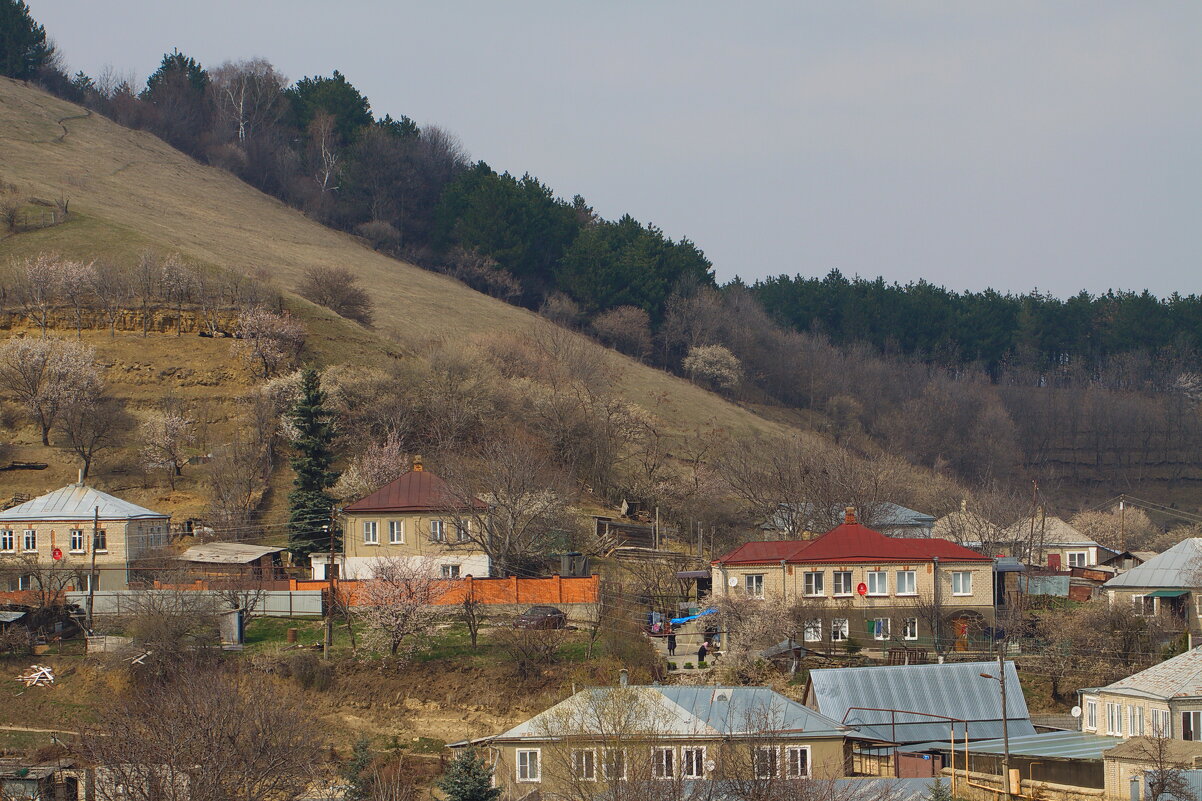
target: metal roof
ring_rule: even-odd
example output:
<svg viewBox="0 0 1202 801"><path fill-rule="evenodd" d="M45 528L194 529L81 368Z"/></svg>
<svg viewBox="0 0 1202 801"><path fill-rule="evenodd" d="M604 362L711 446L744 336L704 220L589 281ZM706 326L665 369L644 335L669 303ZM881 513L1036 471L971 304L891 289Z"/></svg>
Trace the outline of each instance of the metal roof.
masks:
<svg viewBox="0 0 1202 801"><path fill-rule="evenodd" d="M1020 736L1011 735L1009 739L1011 756L1089 760L1101 760L1105 752L1124 742L1122 738L1089 734L1078 731L1056 731ZM970 753L1002 754L1006 748L1004 739L971 742L969 746ZM895 749L899 752L950 751L950 740L945 740L901 746ZM957 742L957 752L962 753L963 744Z"/></svg>
<svg viewBox="0 0 1202 801"><path fill-rule="evenodd" d="M948 737L953 727L958 737L982 739L1002 736L998 683L981 677L982 673L998 675L995 662L965 662L940 664L817 669L811 671L807 700L812 699L823 714L881 740L904 743L924 742ZM1013 663L1006 662L1007 705L1006 716L1011 735L1020 736L1035 733Z"/></svg>
<svg viewBox="0 0 1202 801"><path fill-rule="evenodd" d="M10 623L15 622L25 616L28 612L24 611L0 610L0 623Z"/></svg>
<svg viewBox="0 0 1202 801"><path fill-rule="evenodd" d="M1202 646L1181 654L1144 670L1096 690L1101 693L1128 694L1161 699L1188 698L1202 697Z"/></svg>
<svg viewBox="0 0 1202 801"><path fill-rule="evenodd" d="M1048 515L1046 518L1036 518L1034 529L1038 540L1044 548L1069 546L1100 547L1097 542L1087 537L1061 518ZM1026 517L1005 528L1003 533L1006 538L1018 541L1028 539L1031 535L1031 517Z"/></svg>
<svg viewBox="0 0 1202 801"><path fill-rule="evenodd" d="M213 542L191 547L182 553L178 558L183 561L199 563L245 564L255 561L268 554L282 552L284 548L236 543Z"/></svg>
<svg viewBox="0 0 1202 801"><path fill-rule="evenodd" d="M153 511L87 486L79 484L72 484L0 512L0 523L12 522L61 521L92 521L98 507L100 520L120 520L154 518L169 518L168 514Z"/></svg>
<svg viewBox="0 0 1202 801"><path fill-rule="evenodd" d="M1199 577L1202 573L1199 569L1202 564L1202 538L1190 538L1184 540L1166 551L1127 571L1109 580L1103 585L1103 589L1134 588L1181 588L1192 589L1198 587L1202 582Z"/></svg>
<svg viewBox="0 0 1202 801"><path fill-rule="evenodd" d="M855 733L831 719L766 687L690 686L679 685L657 686L640 686L592 688L581 691L493 739L499 740L520 739L544 740L566 734L611 734L615 731L642 732L671 737L714 737L772 732L787 738L811 738L840 737Z"/></svg>
<svg viewBox="0 0 1202 801"><path fill-rule="evenodd" d="M398 478L344 508L345 512L411 512L430 511L441 512L466 509L469 505L476 510L488 509L487 504L477 498L466 499L458 496L445 481L428 470L416 466Z"/></svg>

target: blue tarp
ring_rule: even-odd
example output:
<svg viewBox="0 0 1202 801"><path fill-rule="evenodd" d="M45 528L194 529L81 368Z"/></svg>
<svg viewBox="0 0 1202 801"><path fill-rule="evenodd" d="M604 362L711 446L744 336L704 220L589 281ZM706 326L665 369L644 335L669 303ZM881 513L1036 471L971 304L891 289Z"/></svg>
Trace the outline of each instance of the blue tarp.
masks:
<svg viewBox="0 0 1202 801"><path fill-rule="evenodd" d="M716 608L709 608L695 615L670 619L671 626L677 626L687 622L701 617L707 615L714 614L717 612Z"/></svg>

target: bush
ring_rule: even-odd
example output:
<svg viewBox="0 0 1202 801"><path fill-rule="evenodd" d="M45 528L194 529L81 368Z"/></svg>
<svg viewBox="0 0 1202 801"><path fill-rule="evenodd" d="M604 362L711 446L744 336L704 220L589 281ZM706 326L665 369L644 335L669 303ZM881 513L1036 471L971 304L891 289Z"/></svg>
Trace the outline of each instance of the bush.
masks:
<svg viewBox="0 0 1202 801"><path fill-rule="evenodd" d="M708 662L704 661L700 661L697 666L700 669L704 669L708 667Z"/></svg>
<svg viewBox="0 0 1202 801"><path fill-rule="evenodd" d="M312 302L330 309L341 316L358 322L370 328L373 323L373 303L367 292L357 285L357 277L349 270L342 267L311 267L306 271L304 279L298 290L299 294Z"/></svg>
<svg viewBox="0 0 1202 801"><path fill-rule="evenodd" d="M330 663L318 658L316 654L308 652L299 652L279 664L278 671L281 676L293 678L303 689L313 691L324 691L330 689L334 682L334 666Z"/></svg>
<svg viewBox="0 0 1202 801"><path fill-rule="evenodd" d="M677 669L677 667L676 663L672 662L668 662L667 664L667 668L669 671L673 671Z"/></svg>
<svg viewBox="0 0 1202 801"><path fill-rule="evenodd" d="M693 663L689 662L685 662L683 667L687 670L691 669L695 668L694 667Z"/></svg>
<svg viewBox="0 0 1202 801"><path fill-rule="evenodd" d="M856 639L852 638L848 638L845 642L845 649L849 655L856 655L862 651L862 647Z"/></svg>

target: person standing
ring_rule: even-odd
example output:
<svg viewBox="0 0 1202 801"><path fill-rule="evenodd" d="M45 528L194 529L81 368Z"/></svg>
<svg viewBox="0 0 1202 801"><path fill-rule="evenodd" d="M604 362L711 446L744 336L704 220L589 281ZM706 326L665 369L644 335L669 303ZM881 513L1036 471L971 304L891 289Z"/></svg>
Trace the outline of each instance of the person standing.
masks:
<svg viewBox="0 0 1202 801"><path fill-rule="evenodd" d="M708 651L707 645L704 641L699 648L697 654L699 663L704 662L706 658Z"/></svg>
<svg viewBox="0 0 1202 801"><path fill-rule="evenodd" d="M669 656L675 656L676 645L677 645L675 632L669 629L667 636L667 648Z"/></svg>

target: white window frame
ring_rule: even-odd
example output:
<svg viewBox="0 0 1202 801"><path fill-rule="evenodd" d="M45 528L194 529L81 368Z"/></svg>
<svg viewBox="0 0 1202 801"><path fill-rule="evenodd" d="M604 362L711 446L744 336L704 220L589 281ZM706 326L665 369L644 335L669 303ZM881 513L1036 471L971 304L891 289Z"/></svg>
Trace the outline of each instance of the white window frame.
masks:
<svg viewBox="0 0 1202 801"><path fill-rule="evenodd" d="M440 566L440 576L442 579L451 580L461 578L460 572L461 566L458 564L444 564Z"/></svg>
<svg viewBox="0 0 1202 801"><path fill-rule="evenodd" d="M1082 550L1080 551L1066 551L1065 556L1066 565L1070 568L1077 567L1083 568L1088 566L1089 562L1089 550ZM1080 564L1074 564L1075 558Z"/></svg>
<svg viewBox="0 0 1202 801"><path fill-rule="evenodd" d="M1190 719L1189 731L1191 738L1187 741L1202 741L1202 710L1185 710L1181 712L1182 727L1181 725L1182 734L1181 736L1184 741L1186 733L1186 728L1185 721L1187 715Z"/></svg>
<svg viewBox="0 0 1202 801"><path fill-rule="evenodd" d="M918 617L908 617L903 619L902 634L902 640L914 641L918 640Z"/></svg>
<svg viewBox="0 0 1202 801"><path fill-rule="evenodd" d="M94 532L93 545L95 552L100 553L108 553L107 542L107 533L106 529L99 529Z"/></svg>
<svg viewBox="0 0 1202 801"><path fill-rule="evenodd" d="M748 597L760 599L764 599L764 574L746 574L744 577L744 588Z"/></svg>
<svg viewBox="0 0 1202 801"><path fill-rule="evenodd" d="M1155 708L1151 710L1151 730L1152 736L1162 736L1168 738L1172 738L1172 722L1170 710Z"/></svg>
<svg viewBox="0 0 1202 801"><path fill-rule="evenodd" d="M903 570L896 572L896 590L895 594L898 596L917 596L916 570Z"/></svg>
<svg viewBox="0 0 1202 801"><path fill-rule="evenodd" d="M790 779L799 779L810 778L812 771L812 755L810 746L787 746L785 754L785 778ZM805 770L800 772L794 770L794 756L799 754L804 754Z"/></svg>
<svg viewBox="0 0 1202 801"><path fill-rule="evenodd" d="M659 780L670 780L675 778L675 747L652 747L652 778ZM667 759L662 759L666 755Z"/></svg>
<svg viewBox="0 0 1202 801"><path fill-rule="evenodd" d="M883 571L870 571L867 575L867 596L872 597L884 597L889 595L889 572ZM883 582L883 589L881 585Z"/></svg>
<svg viewBox="0 0 1202 801"><path fill-rule="evenodd" d="M389 544L394 545L405 544L405 531L404 520L388 520L389 538Z"/></svg>
<svg viewBox="0 0 1202 801"><path fill-rule="evenodd" d="M1159 610L1159 598L1145 595L1133 595L1132 600L1135 614L1139 616L1152 617L1156 616Z"/></svg>
<svg viewBox="0 0 1202 801"><path fill-rule="evenodd" d="M520 783L534 783L541 782L541 749L518 749L515 753L515 780ZM530 755L533 755L533 771L531 771Z"/></svg>
<svg viewBox="0 0 1202 801"><path fill-rule="evenodd" d="M471 520L466 520L461 522L455 522L454 527L456 534L456 543L466 543L471 541L470 530L471 532Z"/></svg>
<svg viewBox="0 0 1202 801"><path fill-rule="evenodd" d="M832 642L837 642L846 641L849 636L849 618L835 618L831 620L830 633L830 638Z"/></svg>
<svg viewBox="0 0 1202 801"><path fill-rule="evenodd" d="M1122 704L1107 702L1105 705L1106 719L1106 731L1109 736L1122 736Z"/></svg>
<svg viewBox="0 0 1202 801"><path fill-rule="evenodd" d="M1096 731L1097 727L1097 701L1089 698L1086 702L1086 711L1084 727L1089 730Z"/></svg>
<svg viewBox="0 0 1202 801"><path fill-rule="evenodd" d="M803 574L803 594L808 597L821 597L825 596L824 583L824 571L808 571Z"/></svg>
<svg viewBox="0 0 1202 801"><path fill-rule="evenodd" d="M0 531L0 552L11 552L15 551L16 537L16 533L11 529L4 529Z"/></svg>
<svg viewBox="0 0 1202 801"><path fill-rule="evenodd" d="M973 593L972 585L973 583L972 579L973 575L971 571L952 571L952 596L971 596ZM967 590L964 585L967 581Z"/></svg>
<svg viewBox="0 0 1202 801"><path fill-rule="evenodd" d="M682 746L680 758L681 768L681 775L683 779L704 779L706 774L706 746ZM690 754L694 754L695 764L691 765ZM691 768L695 767L699 772L693 773ZM698 751L700 756L696 758Z"/></svg>
<svg viewBox="0 0 1202 801"><path fill-rule="evenodd" d="M625 748L607 749L603 749L602 772L603 778L607 781L622 781L627 779L627 756ZM614 766L610 756L615 755L619 757L620 775L615 776L612 769Z"/></svg>
<svg viewBox="0 0 1202 801"><path fill-rule="evenodd" d="M580 781L597 781L597 767L596 763L597 755L596 749L590 748L572 749L571 756L572 774L574 779ZM587 771L582 769L587 767Z"/></svg>
<svg viewBox="0 0 1202 801"><path fill-rule="evenodd" d="M812 643L822 642L822 621L820 618L806 619L803 628L803 641Z"/></svg>
<svg viewBox="0 0 1202 801"><path fill-rule="evenodd" d="M82 529L71 529L69 532L69 549L71 553L86 553L86 532Z"/></svg>
<svg viewBox="0 0 1202 801"><path fill-rule="evenodd" d="M22 551L26 553L37 552L37 529L24 529L22 536Z"/></svg>
<svg viewBox="0 0 1202 801"><path fill-rule="evenodd" d="M871 624L873 639L880 641L886 641L890 639L891 633L891 621L887 616L882 618L873 618L868 620Z"/></svg>
<svg viewBox="0 0 1202 801"><path fill-rule="evenodd" d="M834 571L832 584L834 597L851 597L854 593L854 583L852 577L852 571ZM844 589L840 589L840 584L843 584Z"/></svg>
<svg viewBox="0 0 1202 801"><path fill-rule="evenodd" d="M378 521L373 520L366 520L362 522L362 529L363 543L366 545L379 545Z"/></svg>
<svg viewBox="0 0 1202 801"><path fill-rule="evenodd" d="M758 745L753 747L753 768L754 778L759 779L771 779L779 776L781 766L780 761L779 746L764 746ZM771 761L770 770L766 773L761 772L760 753L769 753L771 756Z"/></svg>
<svg viewBox="0 0 1202 801"><path fill-rule="evenodd" d="M433 542L446 543L446 525L444 520L438 519L432 519L430 522L430 540Z"/></svg>
<svg viewBox="0 0 1202 801"><path fill-rule="evenodd" d="M1130 709L1130 730L1131 736L1143 736L1145 731L1145 718L1144 707L1140 706L1132 706Z"/></svg>

